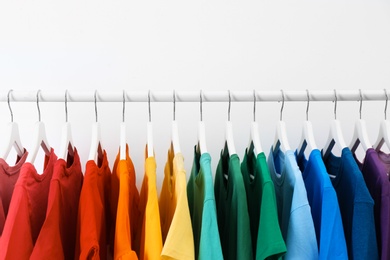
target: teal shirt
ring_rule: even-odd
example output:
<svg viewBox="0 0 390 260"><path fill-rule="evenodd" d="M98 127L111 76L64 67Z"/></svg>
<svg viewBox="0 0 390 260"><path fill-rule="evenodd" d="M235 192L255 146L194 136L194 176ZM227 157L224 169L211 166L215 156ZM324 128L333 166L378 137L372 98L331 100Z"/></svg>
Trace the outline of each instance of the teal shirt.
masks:
<svg viewBox="0 0 390 260"><path fill-rule="evenodd" d="M240 161L238 156L234 154L229 157L226 148L221 154L220 161L219 161L215 178L215 193L218 221L218 225L224 259L230 260L230 259L234 260L238 259L242 260L253 259L250 228L249 217L246 196L244 183L240 168ZM224 178L227 174L228 179Z"/></svg>
<svg viewBox="0 0 390 260"><path fill-rule="evenodd" d="M269 172L265 154L263 152L258 154L257 157L254 153L253 146L252 144L249 149L247 149L241 165L241 169L244 181L246 191L250 222L253 251L253 255L255 255L257 260L268 259L278 259L286 253L286 246L282 236L278 220L277 206L274 186Z"/></svg>
<svg viewBox="0 0 390 260"><path fill-rule="evenodd" d="M195 247L195 258L202 260L210 259L217 260L223 259L222 251L218 229L216 209L213 187L213 181L211 169L211 158L209 154L205 153L201 155L197 152L195 147L194 155L194 159L190 177L187 186L187 194L192 224Z"/></svg>

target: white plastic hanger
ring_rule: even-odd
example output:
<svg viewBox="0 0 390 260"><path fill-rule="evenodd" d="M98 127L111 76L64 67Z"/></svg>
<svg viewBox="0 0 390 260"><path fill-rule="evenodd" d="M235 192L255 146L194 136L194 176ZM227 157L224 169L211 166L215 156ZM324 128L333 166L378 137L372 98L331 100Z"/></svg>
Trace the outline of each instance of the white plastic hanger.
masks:
<svg viewBox="0 0 390 260"><path fill-rule="evenodd" d="M173 96L173 120L172 124L171 141L173 148L174 154L182 153L181 152L179 138L178 130L178 126L177 122L175 118L176 106L176 93L174 89Z"/></svg>
<svg viewBox="0 0 390 260"><path fill-rule="evenodd" d="M388 98L387 91L388 90L384 89L386 98L386 100L384 112L384 120L381 122L378 136L377 140L374 145L374 148L379 152L382 147L385 143L389 150L390 148L390 123L387 119L387 110Z"/></svg>
<svg viewBox="0 0 390 260"><path fill-rule="evenodd" d="M148 100L149 116L149 120L147 124L147 155L148 157L152 157L154 156L153 145L153 125L151 121L151 114L150 97L150 89L148 92Z"/></svg>
<svg viewBox="0 0 390 260"><path fill-rule="evenodd" d="M329 134L326 143L322 152L323 154L323 158L326 159L332 150L335 144L337 144L340 149L341 150L347 147L346 143L344 139L341 126L339 120L337 120L337 94L335 88L334 90L334 94L335 98L334 103L335 101L334 110L334 120L331 122Z"/></svg>
<svg viewBox="0 0 390 260"><path fill-rule="evenodd" d="M30 153L29 153L27 158L27 162L33 164L37 155L39 149L41 146L47 157L48 155L49 157L51 148L47 140L45 128L45 126L43 122L41 122L41 117L39 105L39 98L40 90L38 90L36 95L37 101L37 105L39 120L35 125L35 133L34 144L33 148Z"/></svg>
<svg viewBox="0 0 390 260"><path fill-rule="evenodd" d="M273 150L274 152L280 148L282 152L286 152L287 150L291 150L288 140L287 135L286 127L285 123L282 119L283 112L285 99L284 92L285 91L281 90L282 99L282 103L280 113L280 119L278 123L277 122L275 138L273 146Z"/></svg>
<svg viewBox="0 0 390 260"><path fill-rule="evenodd" d="M307 98L306 117L306 121L304 121L303 126L302 135L300 143L298 147L298 156L301 156L304 152L307 147L309 152L310 152L315 149L317 149L317 145L316 145L313 131L312 124L309 120L308 117L310 99L310 95L308 90L306 90L307 94Z"/></svg>
<svg viewBox="0 0 390 260"><path fill-rule="evenodd" d="M361 144L364 151L365 152L368 148L372 147L371 143L368 136L367 129L365 121L361 119L362 107L362 99L363 101L361 89L359 89L360 99L359 118L360 119L356 121L355 126L354 133L350 146L349 146L352 152L354 153L359 145L360 144Z"/></svg>
<svg viewBox="0 0 390 260"><path fill-rule="evenodd" d="M125 115L125 111L126 93L124 89L123 92L123 106L122 121L120 125L120 160L126 160L126 130Z"/></svg>
<svg viewBox="0 0 390 260"><path fill-rule="evenodd" d="M251 145L253 142L253 152L256 157L257 157L257 155L263 151L261 145L259 135L258 125L256 122L256 92L257 91L253 90L254 101L253 114L253 122L251 123L250 134L250 138L248 146L248 152Z"/></svg>
<svg viewBox="0 0 390 260"><path fill-rule="evenodd" d="M201 153L199 154L203 154L207 153L206 139L205 130L205 126L203 120L203 113L202 109L203 97L202 90L200 90L200 120L198 124L198 140L197 151Z"/></svg>
<svg viewBox="0 0 390 260"><path fill-rule="evenodd" d="M13 113L10 104L10 95L13 90L12 89L8 92L7 99L9 108L11 116L11 121L8 126L8 132L6 136L8 137L6 144L8 144L2 148L0 155L1 155L0 158L2 158L6 160L13 146L18 156L21 157L24 153L24 149L20 139L18 124L13 121Z"/></svg>
<svg viewBox="0 0 390 260"><path fill-rule="evenodd" d="M103 156L103 152L101 144L101 129L100 125L98 121L97 104L97 91L96 89L94 94L95 106L95 123L93 123L92 128L91 143L89 155L88 160L93 160L97 165L98 161L98 158L100 158Z"/></svg>
<svg viewBox="0 0 390 260"><path fill-rule="evenodd" d="M65 108L66 122L63 127L62 132L61 144L60 147L59 154L58 158L67 161L68 154L72 156L73 156L74 152L73 137L72 139L71 125L68 121L67 101L68 92L66 89L65 96Z"/></svg>
<svg viewBox="0 0 390 260"><path fill-rule="evenodd" d="M228 152L228 153L230 156L234 154L236 154L236 148L235 150L234 140L232 123L230 120L231 101L231 94L229 89L228 93L229 97L228 114L228 120L226 123L225 141L227 146Z"/></svg>

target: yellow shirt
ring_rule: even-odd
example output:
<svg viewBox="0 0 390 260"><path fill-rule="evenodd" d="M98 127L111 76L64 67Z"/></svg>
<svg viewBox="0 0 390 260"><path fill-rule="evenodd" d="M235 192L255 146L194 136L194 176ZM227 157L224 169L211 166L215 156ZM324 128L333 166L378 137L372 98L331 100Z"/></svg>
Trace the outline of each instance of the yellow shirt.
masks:
<svg viewBox="0 0 390 260"><path fill-rule="evenodd" d="M119 153L116 159L117 163L117 167L115 173L119 181L119 194L117 206L114 249L114 259L138 260L138 258L135 251L133 251L135 246L133 241L137 235L136 233L139 226L138 220L139 216L138 206L139 202L139 196L136 184L134 166L128 154L128 149L126 146L126 160L119 160Z"/></svg>
<svg viewBox="0 0 390 260"><path fill-rule="evenodd" d="M140 198L140 208L142 223L142 231L140 245L140 259L161 259L160 255L162 250L162 239L160 223L160 218L159 211L157 190L156 183L156 163L154 157L148 157L145 161L145 173L141 189Z"/></svg>
<svg viewBox="0 0 390 260"><path fill-rule="evenodd" d="M174 156L172 148L168 152L168 159L165 167L164 174L165 174L159 202L160 210L162 235L164 243L163 249L161 255L163 259L195 259L193 234L190 214L188 204L186 186L186 173L184 167L184 160L181 152Z"/></svg>

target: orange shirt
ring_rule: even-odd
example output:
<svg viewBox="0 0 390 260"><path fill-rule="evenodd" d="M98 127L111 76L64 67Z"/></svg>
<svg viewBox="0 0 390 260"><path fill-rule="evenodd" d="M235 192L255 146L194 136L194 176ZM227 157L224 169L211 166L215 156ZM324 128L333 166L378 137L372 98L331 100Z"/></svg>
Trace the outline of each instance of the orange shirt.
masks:
<svg viewBox="0 0 390 260"><path fill-rule="evenodd" d="M111 173L108 164L106 152L104 150L103 157L98 159L98 166L93 160L89 160L86 165L84 181L80 195L77 230L77 237L75 259L107 259L107 236L109 228L109 198Z"/></svg>
<svg viewBox="0 0 390 260"><path fill-rule="evenodd" d="M162 250L162 239L160 223L160 218L159 211L157 190L156 183L156 163L154 157L148 157L145 161L145 173L142 185L140 196L140 208L142 223L142 231L140 245L140 259L146 259L144 260L155 259L161 259L160 255Z"/></svg>
<svg viewBox="0 0 390 260"><path fill-rule="evenodd" d="M118 153L115 164L117 168L114 168L115 178L119 180L119 192L118 196L115 232L114 253L114 259L138 259L136 252L133 250L136 248L137 234L140 230L138 220L139 222L139 194L136 185L135 172L133 164L128 154L128 147L126 147L126 160L119 160L120 154Z"/></svg>

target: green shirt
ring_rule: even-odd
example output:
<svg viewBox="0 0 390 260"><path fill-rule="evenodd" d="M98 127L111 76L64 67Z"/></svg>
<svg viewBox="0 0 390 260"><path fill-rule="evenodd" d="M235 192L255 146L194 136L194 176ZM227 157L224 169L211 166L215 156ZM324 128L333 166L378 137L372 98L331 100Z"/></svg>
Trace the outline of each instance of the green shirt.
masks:
<svg viewBox="0 0 390 260"><path fill-rule="evenodd" d="M241 165L241 169L245 186L250 220L253 253L256 257L257 260L264 259L277 259L284 255L286 251L286 246L282 236L278 220L277 208L274 185L270 176L265 154L262 152L255 156L252 144L245 154L243 161Z"/></svg>
<svg viewBox="0 0 390 260"><path fill-rule="evenodd" d="M213 188L213 181L211 169L211 158L209 154L205 153L201 155L195 150L194 155L194 159L190 177L187 186L187 194L192 224L195 247L195 258L200 260L204 259L223 260L222 251L218 229L216 209Z"/></svg>
<svg viewBox="0 0 390 260"><path fill-rule="evenodd" d="M223 254L225 259L241 259L239 260L253 259L250 229L248 209L244 184L240 168L240 161L238 156L234 154L229 157L226 149L221 153L221 157L217 167L217 170L215 178L215 193L218 221L218 225L221 241ZM224 178L227 174L228 179Z"/></svg>

